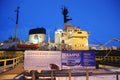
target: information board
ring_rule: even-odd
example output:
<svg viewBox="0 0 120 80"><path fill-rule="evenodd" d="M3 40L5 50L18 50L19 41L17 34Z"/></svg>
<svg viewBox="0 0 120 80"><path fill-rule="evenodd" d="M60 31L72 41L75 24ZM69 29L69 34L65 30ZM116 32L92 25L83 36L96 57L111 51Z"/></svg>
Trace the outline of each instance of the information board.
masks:
<svg viewBox="0 0 120 80"><path fill-rule="evenodd" d="M87 69L85 68L90 69L94 69L95 67L96 62L95 59L95 53L92 51L62 51L62 69Z"/></svg>
<svg viewBox="0 0 120 80"><path fill-rule="evenodd" d="M51 70L51 68L53 68L61 69L61 51L35 51L27 50L29 51L25 51L24 54L24 69L27 70ZM52 67L51 66L52 64Z"/></svg>

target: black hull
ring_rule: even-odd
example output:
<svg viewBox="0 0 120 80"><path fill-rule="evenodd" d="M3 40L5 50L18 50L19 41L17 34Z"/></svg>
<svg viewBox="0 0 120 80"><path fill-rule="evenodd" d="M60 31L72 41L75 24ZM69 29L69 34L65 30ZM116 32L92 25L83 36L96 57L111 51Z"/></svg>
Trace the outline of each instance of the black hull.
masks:
<svg viewBox="0 0 120 80"><path fill-rule="evenodd" d="M96 56L106 56L108 53L108 56L120 56L120 50L94 50L96 54Z"/></svg>
<svg viewBox="0 0 120 80"><path fill-rule="evenodd" d="M117 57L117 60L112 60L108 59L110 60L105 59L98 61L96 61L96 66L100 65L99 64L111 66L120 67L120 50L95 50L96 56L97 57L103 57L101 58L110 57L115 57L113 58ZM118 57L119 57L119 58L118 59Z"/></svg>

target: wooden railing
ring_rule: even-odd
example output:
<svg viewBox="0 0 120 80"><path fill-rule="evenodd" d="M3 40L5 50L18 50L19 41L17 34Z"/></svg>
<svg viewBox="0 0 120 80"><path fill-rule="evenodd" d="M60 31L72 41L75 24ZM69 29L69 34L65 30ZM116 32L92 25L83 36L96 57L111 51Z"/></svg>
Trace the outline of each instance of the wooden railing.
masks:
<svg viewBox="0 0 120 80"><path fill-rule="evenodd" d="M23 58L23 56L19 56L19 57L8 59L1 59L0 62L2 65L1 67L0 65L0 73L3 72L7 71L8 70L10 69L8 68L15 68L15 67Z"/></svg>

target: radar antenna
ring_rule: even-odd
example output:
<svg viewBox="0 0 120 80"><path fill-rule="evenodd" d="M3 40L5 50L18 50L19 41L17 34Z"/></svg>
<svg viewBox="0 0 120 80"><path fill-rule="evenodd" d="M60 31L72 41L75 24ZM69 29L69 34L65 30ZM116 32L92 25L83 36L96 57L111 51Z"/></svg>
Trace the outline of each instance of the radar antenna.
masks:
<svg viewBox="0 0 120 80"><path fill-rule="evenodd" d="M66 23L71 20L73 19L71 18L67 18L70 16L66 15L69 13L67 8L65 7L62 8L62 12L64 19L64 23Z"/></svg>

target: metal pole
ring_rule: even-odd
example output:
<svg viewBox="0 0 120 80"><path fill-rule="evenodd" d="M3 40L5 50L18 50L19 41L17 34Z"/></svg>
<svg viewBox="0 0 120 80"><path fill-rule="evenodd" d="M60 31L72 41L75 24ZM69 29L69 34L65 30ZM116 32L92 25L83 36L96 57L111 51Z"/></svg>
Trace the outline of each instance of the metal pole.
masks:
<svg viewBox="0 0 120 80"><path fill-rule="evenodd" d="M16 67L15 66L15 59L13 59L13 64L12 68Z"/></svg>
<svg viewBox="0 0 120 80"><path fill-rule="evenodd" d="M5 58L4 63L4 73L6 70L6 64L7 62Z"/></svg>

